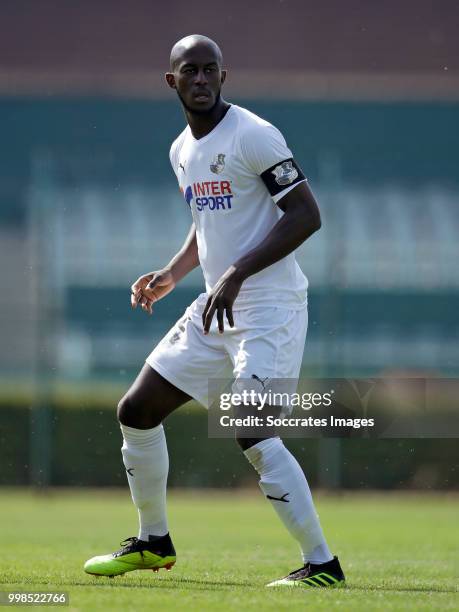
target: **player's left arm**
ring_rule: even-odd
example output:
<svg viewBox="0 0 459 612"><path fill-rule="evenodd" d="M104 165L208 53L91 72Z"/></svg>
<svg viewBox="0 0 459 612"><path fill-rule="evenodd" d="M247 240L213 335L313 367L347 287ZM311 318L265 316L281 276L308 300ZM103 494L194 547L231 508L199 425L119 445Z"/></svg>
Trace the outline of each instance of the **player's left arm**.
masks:
<svg viewBox="0 0 459 612"><path fill-rule="evenodd" d="M321 220L318 205L306 181L302 180L277 201L277 204L285 213L261 242L232 265L223 275L212 290L203 313L203 321L204 333L208 333L213 316L216 313L220 334L225 330L223 321L225 312L230 327L234 327L232 308L243 282L252 275L257 273L285 257L295 250L308 238L321 227Z"/></svg>

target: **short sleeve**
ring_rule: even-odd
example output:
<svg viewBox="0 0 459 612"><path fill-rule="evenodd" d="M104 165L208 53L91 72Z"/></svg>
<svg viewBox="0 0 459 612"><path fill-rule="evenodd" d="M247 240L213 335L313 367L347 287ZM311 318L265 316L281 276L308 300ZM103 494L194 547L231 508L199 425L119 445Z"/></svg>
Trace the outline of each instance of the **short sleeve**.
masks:
<svg viewBox="0 0 459 612"><path fill-rule="evenodd" d="M284 138L280 131L271 124L265 124L253 126L242 135L241 142L241 147L244 160L249 168L257 175L261 175L264 171L278 162L288 158L292 157L292 153L288 147Z"/></svg>
<svg viewBox="0 0 459 612"><path fill-rule="evenodd" d="M178 169L177 154L177 140L175 140L172 144L169 153L169 157L172 168L174 172L178 179L177 167Z"/></svg>
<svg viewBox="0 0 459 612"><path fill-rule="evenodd" d="M179 180L180 158L181 150L185 139L187 128L175 139L170 148L169 155L170 162L178 181Z"/></svg>
<svg viewBox="0 0 459 612"><path fill-rule="evenodd" d="M244 163L248 168L262 179L275 202L276 202L298 183L306 180L303 173L294 160L292 153L280 131L269 123L263 123L252 127L244 133L241 139L241 150Z"/></svg>

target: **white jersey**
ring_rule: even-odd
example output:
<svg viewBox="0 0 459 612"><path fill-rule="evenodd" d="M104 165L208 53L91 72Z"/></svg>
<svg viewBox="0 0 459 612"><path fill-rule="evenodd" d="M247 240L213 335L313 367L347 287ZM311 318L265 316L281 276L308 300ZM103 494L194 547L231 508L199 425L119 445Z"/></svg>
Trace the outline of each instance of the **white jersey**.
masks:
<svg viewBox="0 0 459 612"><path fill-rule="evenodd" d="M208 293L228 268L262 241L283 214L276 203L297 184L306 179L292 158L292 154L279 130L253 113L233 104L223 118L209 134L196 140L188 125L173 143L170 152L170 159L181 190L190 209L196 229L199 258ZM284 258L245 280L234 305L235 310L262 304L293 309L303 308L306 303L307 280L292 253Z"/></svg>

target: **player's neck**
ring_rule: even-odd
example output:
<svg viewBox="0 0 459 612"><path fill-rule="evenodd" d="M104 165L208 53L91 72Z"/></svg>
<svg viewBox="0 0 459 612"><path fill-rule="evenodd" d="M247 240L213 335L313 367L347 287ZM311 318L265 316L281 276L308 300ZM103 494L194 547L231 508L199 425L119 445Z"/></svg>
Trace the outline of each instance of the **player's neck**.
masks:
<svg viewBox="0 0 459 612"><path fill-rule="evenodd" d="M204 114L193 113L191 110L185 109L186 118L192 133L195 139L199 139L202 138L212 131L215 127L223 118L225 116L231 105L222 99L219 99L218 103L208 113Z"/></svg>

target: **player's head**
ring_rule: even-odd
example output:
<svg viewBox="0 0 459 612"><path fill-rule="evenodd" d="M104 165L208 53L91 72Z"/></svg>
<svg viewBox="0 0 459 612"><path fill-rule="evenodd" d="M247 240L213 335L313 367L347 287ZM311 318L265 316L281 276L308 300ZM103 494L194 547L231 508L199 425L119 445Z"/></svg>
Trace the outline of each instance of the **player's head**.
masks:
<svg viewBox="0 0 459 612"><path fill-rule="evenodd" d="M200 35L190 35L178 41L172 48L170 58L170 72L166 73L166 81L171 88L175 89L183 105L188 112L199 114L205 114L211 111L218 102L220 98L221 87L226 77L226 70L222 70L222 52L216 43L208 37Z"/></svg>

